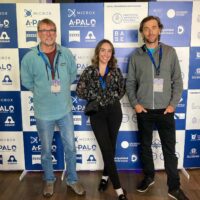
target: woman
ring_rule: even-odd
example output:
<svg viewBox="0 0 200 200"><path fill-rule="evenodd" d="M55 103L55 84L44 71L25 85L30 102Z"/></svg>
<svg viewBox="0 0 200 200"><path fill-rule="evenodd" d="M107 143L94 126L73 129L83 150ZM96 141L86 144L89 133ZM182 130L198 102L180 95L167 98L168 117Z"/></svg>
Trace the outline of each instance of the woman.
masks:
<svg viewBox="0 0 200 200"><path fill-rule="evenodd" d="M101 191L106 191L108 184L108 179L109 177L118 196L118 200L127 200L126 194L122 188L120 183L114 159L117 136L121 124L122 118L122 113L120 101L119 101L123 96L125 92L124 87L124 79L120 70L116 65L117 61L114 55L115 53L113 45L109 40L103 39L97 45L95 49L95 53L92 60L92 65L86 68L82 74L78 83L76 91L78 96L83 99L90 101L96 100L99 104L99 111L96 113L90 116L91 127L92 127L95 136L100 147L104 163L104 169L102 178L100 182L98 190Z"/></svg>

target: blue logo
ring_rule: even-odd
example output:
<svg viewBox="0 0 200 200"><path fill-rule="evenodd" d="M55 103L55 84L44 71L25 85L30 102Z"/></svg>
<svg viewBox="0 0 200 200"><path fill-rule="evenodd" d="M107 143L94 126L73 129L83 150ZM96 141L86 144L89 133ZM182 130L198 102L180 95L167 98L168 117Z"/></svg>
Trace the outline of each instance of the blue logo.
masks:
<svg viewBox="0 0 200 200"><path fill-rule="evenodd" d="M77 154L76 157L76 162L82 164L82 154Z"/></svg>
<svg viewBox="0 0 200 200"><path fill-rule="evenodd" d="M134 42L138 42L138 30L113 30L113 39L115 43L125 43Z"/></svg>
<svg viewBox="0 0 200 200"><path fill-rule="evenodd" d="M28 17L32 17L32 10L30 10L24 9L25 15L23 16Z"/></svg>
<svg viewBox="0 0 200 200"><path fill-rule="evenodd" d="M26 42L32 42L30 41L37 42L37 31L26 31Z"/></svg>
<svg viewBox="0 0 200 200"><path fill-rule="evenodd" d="M36 120L34 116L30 116L30 126L32 126L36 125Z"/></svg>

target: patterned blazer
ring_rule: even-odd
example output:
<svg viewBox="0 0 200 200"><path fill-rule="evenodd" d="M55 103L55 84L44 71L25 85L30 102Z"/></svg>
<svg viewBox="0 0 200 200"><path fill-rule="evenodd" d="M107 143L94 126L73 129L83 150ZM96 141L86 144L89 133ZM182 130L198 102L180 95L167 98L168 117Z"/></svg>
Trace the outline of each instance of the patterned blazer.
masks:
<svg viewBox="0 0 200 200"><path fill-rule="evenodd" d="M123 96L125 93L125 81L122 74L120 69L118 68L110 68L105 80L106 82L106 88L107 89L103 90L100 84L99 77L99 71L97 67L92 66L88 66L83 72L78 82L76 90L77 94L79 98L85 99L88 101L97 100L101 106L105 106L109 104L113 104L115 101L119 101Z"/></svg>

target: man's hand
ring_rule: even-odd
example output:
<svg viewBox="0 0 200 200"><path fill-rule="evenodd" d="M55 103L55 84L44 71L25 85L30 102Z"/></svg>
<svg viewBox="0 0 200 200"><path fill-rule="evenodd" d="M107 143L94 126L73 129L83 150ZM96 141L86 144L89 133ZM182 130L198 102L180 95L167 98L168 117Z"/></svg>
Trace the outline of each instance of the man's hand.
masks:
<svg viewBox="0 0 200 200"><path fill-rule="evenodd" d="M147 113L147 111L142 105L138 104L135 106L135 109L136 113L140 113L143 112Z"/></svg>
<svg viewBox="0 0 200 200"><path fill-rule="evenodd" d="M173 113L175 110L173 106L169 105L166 109L164 113L165 114L169 113Z"/></svg>

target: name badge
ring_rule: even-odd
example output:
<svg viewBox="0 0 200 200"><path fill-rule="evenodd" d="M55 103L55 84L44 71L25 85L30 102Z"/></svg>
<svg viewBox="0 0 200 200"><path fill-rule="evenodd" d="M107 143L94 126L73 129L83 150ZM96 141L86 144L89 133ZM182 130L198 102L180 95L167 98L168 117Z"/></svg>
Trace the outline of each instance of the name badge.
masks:
<svg viewBox="0 0 200 200"><path fill-rule="evenodd" d="M59 93L61 91L60 80L52 80L51 91L53 93Z"/></svg>
<svg viewBox="0 0 200 200"><path fill-rule="evenodd" d="M160 78L156 78L154 79L153 90L155 92L163 92L163 87L164 79Z"/></svg>

